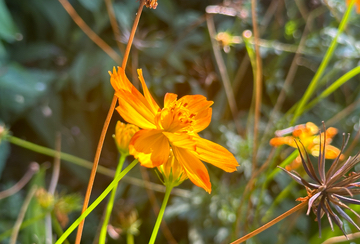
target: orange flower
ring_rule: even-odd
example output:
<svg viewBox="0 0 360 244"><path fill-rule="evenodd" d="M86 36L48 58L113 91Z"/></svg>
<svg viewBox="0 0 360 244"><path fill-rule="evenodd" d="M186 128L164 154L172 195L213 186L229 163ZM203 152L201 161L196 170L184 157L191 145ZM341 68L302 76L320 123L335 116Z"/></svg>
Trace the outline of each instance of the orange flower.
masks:
<svg viewBox="0 0 360 244"><path fill-rule="evenodd" d="M319 128L315 124L308 122L309 123L299 125L275 132L278 137L272 138L270 141L270 145L274 146L278 146L286 144L292 147L297 148L297 146L294 140L295 138L299 139L304 145L307 151L313 155L318 158L320 149L320 136L321 136L321 140L324 144L324 132L318 135ZM329 127L326 131L326 138L325 145L326 143L325 158L328 159L335 159L339 155L340 151L339 149L329 144L332 142L332 138L337 134L338 130L333 127ZM290 165L286 166L286 169L290 171L297 168L301 165L301 159L299 155ZM292 136L283 136L283 135L291 133L292 131ZM342 159L343 155L339 158Z"/></svg>
<svg viewBox="0 0 360 244"><path fill-rule="evenodd" d="M356 12L359 13L360 13L360 0L356 0L355 2L356 8ZM346 0L346 4L349 5L350 4L352 0Z"/></svg>
<svg viewBox="0 0 360 244"><path fill-rule="evenodd" d="M211 191L211 185L208 172L201 160L205 161L227 172L235 172L238 164L233 155L225 148L217 144L202 138L197 134L208 126L211 120L212 110L210 107L213 103L212 101L207 101L205 97L201 95L188 95L178 99L176 94L170 93L166 94L164 100L164 108L160 108L151 95L147 87L142 74L142 70L138 68L138 74L142 85L144 96L129 82L123 69L119 67L117 72L114 66L113 73L109 72L111 76L111 83L115 90L115 94L119 100L119 105L116 109L124 119L128 122L136 125L143 129L136 133L130 141L129 152L137 158L143 166L151 168L160 166L169 161L170 149L174 155L189 179L196 185L203 188L210 193Z"/></svg>

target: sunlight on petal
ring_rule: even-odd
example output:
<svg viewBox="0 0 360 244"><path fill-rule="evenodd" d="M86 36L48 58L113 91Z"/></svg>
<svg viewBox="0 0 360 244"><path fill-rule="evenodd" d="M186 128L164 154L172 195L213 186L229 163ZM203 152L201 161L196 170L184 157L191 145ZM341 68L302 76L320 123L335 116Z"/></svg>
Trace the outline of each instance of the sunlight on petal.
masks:
<svg viewBox="0 0 360 244"><path fill-rule="evenodd" d="M173 147L173 151L180 164L182 165L189 179L196 185L203 188L203 189L209 193L211 193L211 185L209 175L207 170L203 163L192 154L186 150L181 148L175 147Z"/></svg>
<svg viewBox="0 0 360 244"><path fill-rule="evenodd" d="M142 164L150 165L154 167L158 166L166 162L169 158L170 146L167 138L163 135L161 130L141 130L134 135L130 143L131 147L130 153L134 155L135 157L139 157L139 161L143 160ZM151 154L149 158L147 154ZM146 156L142 154L146 154ZM152 162L147 161L149 160Z"/></svg>
<svg viewBox="0 0 360 244"><path fill-rule="evenodd" d="M142 71L141 69L137 69L138 74L140 82L141 82L144 94L145 97L147 101L150 106L151 109L154 114L160 110L158 109L160 109L158 105L155 101L153 97L152 97L150 93L143 77Z"/></svg>
<svg viewBox="0 0 360 244"><path fill-rule="evenodd" d="M215 143L205 139L198 137L194 137L193 139L197 141L196 150L196 156L200 159L213 165L227 172L232 172L236 171L236 167L239 166L239 165L233 154L223 147L218 144Z"/></svg>

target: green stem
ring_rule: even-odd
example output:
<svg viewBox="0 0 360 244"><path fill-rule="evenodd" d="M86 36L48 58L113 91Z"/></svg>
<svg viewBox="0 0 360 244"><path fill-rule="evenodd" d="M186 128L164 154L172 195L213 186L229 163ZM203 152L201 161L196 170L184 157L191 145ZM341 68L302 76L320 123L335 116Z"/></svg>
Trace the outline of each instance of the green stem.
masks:
<svg viewBox="0 0 360 244"><path fill-rule="evenodd" d="M51 149L32 143L10 135L7 135L4 139L15 145L31 150L35 152L43 154L49 156L54 157L59 153L55 150ZM81 166L85 168L92 169L93 162L88 161L80 158L66 153L60 152L60 157L61 159L72 163ZM106 168L102 166L98 166L97 172L110 176L114 176L113 171Z"/></svg>
<svg viewBox="0 0 360 244"><path fill-rule="evenodd" d="M266 178L264 183L263 184L261 189L259 199L260 199L259 206L261 203L261 199L263 199L263 197L267 188L268 185L275 176L281 171L279 168L275 168ZM284 167L292 162L299 154L298 150L296 150L291 154L278 166L283 167ZM256 216L258 216L260 213L260 208L258 208L256 212Z"/></svg>
<svg viewBox="0 0 360 244"><path fill-rule="evenodd" d="M99 244L105 244L107 231L107 226L109 222L110 217L113 207L116 193L118 184L116 184L114 188L112 190L107 206L105 216L101 229L99 240ZM116 178L121 172L125 159L127 155L123 154L121 154L119 161L114 178Z"/></svg>
<svg viewBox="0 0 360 244"><path fill-rule="evenodd" d="M297 149L287 157L279 166L283 168L289 164L299 155L299 151ZM270 173L271 174L267 176L266 181L267 182L271 181L275 176L276 175L282 170L278 168L276 168Z"/></svg>
<svg viewBox="0 0 360 244"><path fill-rule="evenodd" d="M134 160L131 164L124 169L110 184L102 193L83 213L78 219L73 222L73 223L65 232L56 242L55 244L59 244L64 242L64 241L75 229L82 221L84 219L97 207L100 203L110 192L127 173L138 163L138 160Z"/></svg>
<svg viewBox="0 0 360 244"><path fill-rule="evenodd" d="M169 184L166 186L166 190L163 202L157 218L152 234L150 239L149 244L154 244L156 239L159 228L164 214L165 210L170 194L173 187L173 185Z"/></svg>
<svg viewBox="0 0 360 244"><path fill-rule="evenodd" d="M353 6L356 0L352 0L341 22L337 33L335 37L332 41L330 46L327 51L324 58L321 63L314 77L310 83L304 95L300 101L298 105L293 118L290 124L290 125L294 125L298 118L302 113L303 112L303 108L307 103L310 98L314 92L318 84L319 79L320 79L324 72L332 56L337 45L337 40L340 35L343 31L348 21Z"/></svg>
<svg viewBox="0 0 360 244"><path fill-rule="evenodd" d="M325 98L331 94L336 90L342 85L356 75L360 73L360 66L354 68L353 69L342 76L332 84L318 96L314 99L306 106L305 107L303 111L307 111L308 110L318 103L321 100Z"/></svg>
<svg viewBox="0 0 360 244"><path fill-rule="evenodd" d="M134 237L129 230L127 233L127 244L134 244Z"/></svg>
<svg viewBox="0 0 360 244"><path fill-rule="evenodd" d="M56 217L52 212L51 214L52 226L55 232L58 236L60 236L64 233L62 228L59 222ZM68 240L65 240L64 243L66 244L70 244Z"/></svg>

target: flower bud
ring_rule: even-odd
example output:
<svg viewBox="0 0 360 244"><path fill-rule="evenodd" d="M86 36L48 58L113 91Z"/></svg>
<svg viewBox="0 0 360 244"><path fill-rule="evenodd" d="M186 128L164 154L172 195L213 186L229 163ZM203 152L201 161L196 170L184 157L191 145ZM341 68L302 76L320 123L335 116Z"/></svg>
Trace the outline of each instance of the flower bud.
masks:
<svg viewBox="0 0 360 244"><path fill-rule="evenodd" d="M52 208L54 204L55 200L53 195L49 193L43 188L38 188L35 194L35 195L38 201L38 202L42 208L47 209Z"/></svg>
<svg viewBox="0 0 360 244"><path fill-rule="evenodd" d="M8 132L8 131L3 124L0 124L0 144L3 138L5 138Z"/></svg>
<svg viewBox="0 0 360 244"><path fill-rule="evenodd" d="M171 150L169 158L167 162L157 167L157 168L162 175L163 177L163 182L165 185L170 184L174 187L180 185L182 182L188 178L186 173L183 168L179 163L175 156L174 155Z"/></svg>
<svg viewBox="0 0 360 244"><path fill-rule="evenodd" d="M136 126L132 124L125 124L119 121L118 121L116 125L115 134L115 141L118 148L119 152L127 155L128 153L129 155L129 144L131 139L136 132L140 129Z"/></svg>

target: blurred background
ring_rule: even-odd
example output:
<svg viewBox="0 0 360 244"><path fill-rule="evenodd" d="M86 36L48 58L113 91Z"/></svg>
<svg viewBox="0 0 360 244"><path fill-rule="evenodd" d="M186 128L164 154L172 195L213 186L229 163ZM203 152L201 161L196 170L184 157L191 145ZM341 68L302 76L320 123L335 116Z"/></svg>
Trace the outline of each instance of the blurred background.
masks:
<svg viewBox="0 0 360 244"><path fill-rule="evenodd" d="M213 189L210 195L187 180L174 191L165 214L165 220L171 233L165 234L160 230L157 241L163 243L227 243L266 223L265 215L271 219L296 205L295 198L306 196L306 191L295 184L284 193L284 189L292 180L281 172L261 190L266 178L265 173L258 176L251 196L243 196L244 189L251 176L253 126L252 122L253 72L250 60L253 45L251 13L251 2L247 0L185 0L179 1L159 0L157 9L144 9L130 54L126 72L130 80L138 87L136 69L141 68L148 86L157 102L162 105L164 93L171 92L180 95L201 94L214 101L212 123L200 135L228 148L237 158L240 165L237 172L228 174L212 166L208 167ZM120 32L114 36L105 0L68 0L88 26L121 57L114 60L89 38L75 23L58 0L0 0L0 122L13 136L55 150L56 134L61 132L61 151L92 162L100 134L113 94L108 72L120 64L139 2L135 0L113 0L112 5ZM257 164L259 168L269 159L272 165L269 172L295 149L286 146L268 158L272 147L268 144L276 130L288 128L292 113L290 108L300 100L319 66L336 32L346 8L345 0L258 0L257 17L260 34L260 51L262 62L263 89L259 130ZM129 177L119 184L117 207L114 211L113 221L124 211L137 210L139 221L136 226L140 234L135 237L135 243L147 243L156 219L153 207L160 204L164 194L160 185L144 187L143 178L157 184L161 183L152 169L141 171L139 165L129 173ZM351 133L353 141L359 129L359 101L360 95L359 76L355 76L334 92L300 117L298 124L312 122L319 126L323 120L340 131L331 144L340 148L343 132ZM12 186L26 173L31 162L41 164L41 174L32 179L47 189L51 176L53 158L15 145L0 139L0 192ZM319 239L315 216L301 213L292 216L247 243L320 243L323 239L342 234L337 227L333 233L328 224L324 224L323 237ZM338 46L319 84L317 95L345 73L359 65L360 51L360 19L354 8L348 25L338 39ZM84 196L90 173L90 169L62 160L57 192L64 194L76 193ZM12 228L30 187L26 186L20 192L0 201L0 234ZM116 169L118 154L112 137L119 114L115 112L111 121L99 164L110 169ZM93 243L106 204L104 200L86 220L82 243ZM40 220L20 232L18 243L44 243L42 238L44 222ZM92 197L93 201L113 179L105 174L97 174ZM229 82L235 98L235 110L230 109L223 83ZM126 237L115 233L107 243L126 243ZM25 220L31 218L31 212L42 211L34 200L30 206ZM273 111L283 87L285 95L282 105ZM222 76L217 53L226 67L227 78ZM78 210L69 214L69 224L80 215ZM356 143L348 154L354 155L360 148ZM346 231L355 231L352 227L345 225ZM293 61L296 69L289 70ZM68 240L73 244L74 234ZM0 243L8 243L7 237ZM285 79L289 80L284 89Z"/></svg>

